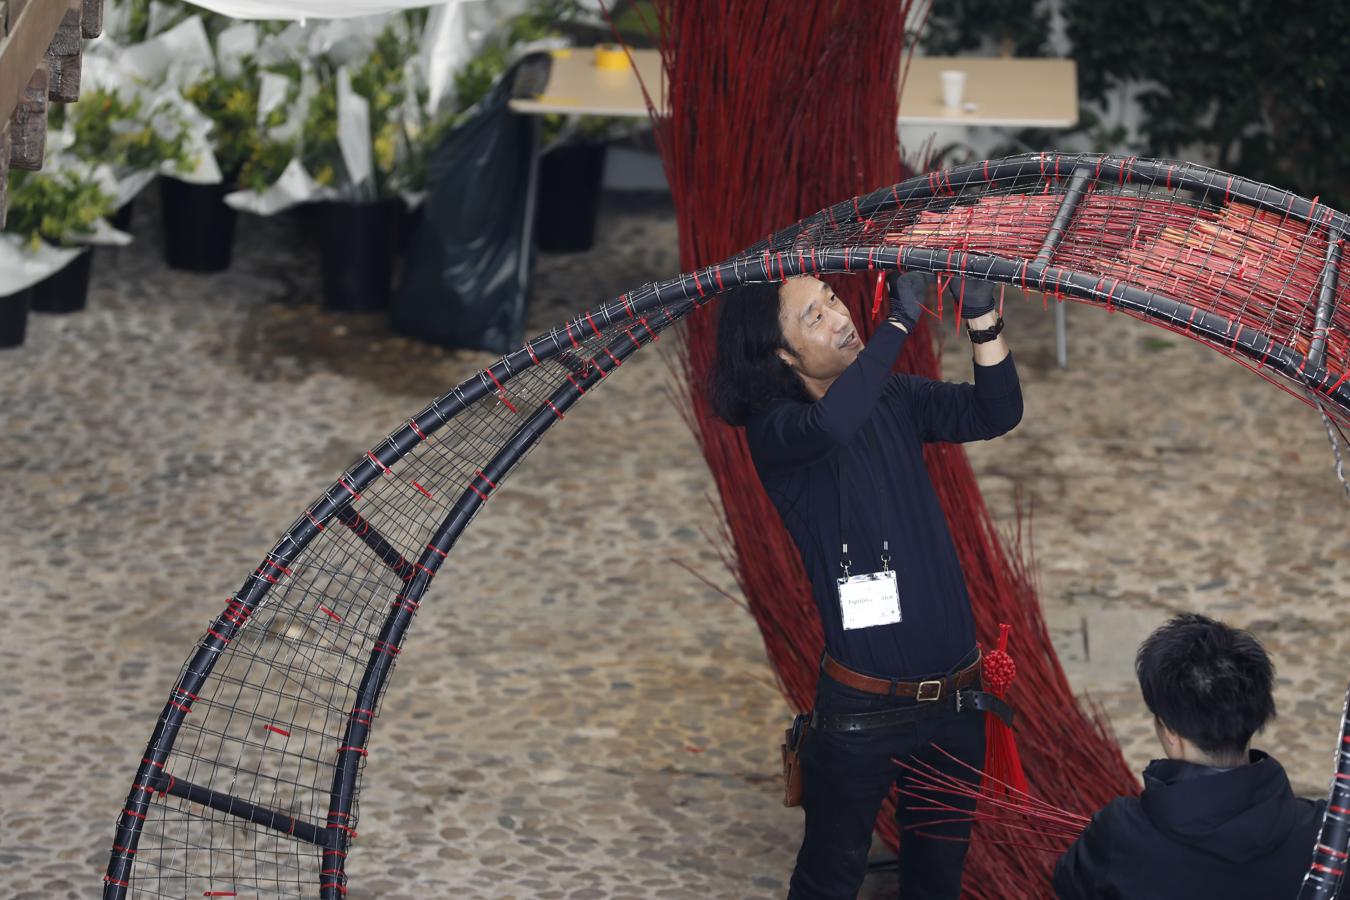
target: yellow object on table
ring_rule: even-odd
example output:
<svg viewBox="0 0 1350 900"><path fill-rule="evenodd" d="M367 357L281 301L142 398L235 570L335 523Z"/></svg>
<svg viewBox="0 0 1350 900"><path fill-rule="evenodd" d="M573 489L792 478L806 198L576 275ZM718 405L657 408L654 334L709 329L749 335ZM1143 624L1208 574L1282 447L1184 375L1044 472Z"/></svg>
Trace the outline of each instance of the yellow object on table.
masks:
<svg viewBox="0 0 1350 900"><path fill-rule="evenodd" d="M629 69L630 64L627 52L621 47L614 45L596 45L595 50L595 64L597 68L607 70L625 70Z"/></svg>

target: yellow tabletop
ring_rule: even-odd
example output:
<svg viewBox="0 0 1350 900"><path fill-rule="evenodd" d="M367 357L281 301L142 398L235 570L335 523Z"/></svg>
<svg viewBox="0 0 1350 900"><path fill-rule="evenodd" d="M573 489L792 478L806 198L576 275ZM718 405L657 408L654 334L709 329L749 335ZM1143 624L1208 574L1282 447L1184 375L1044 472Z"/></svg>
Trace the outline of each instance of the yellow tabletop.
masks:
<svg viewBox="0 0 1350 900"><path fill-rule="evenodd" d="M1077 123L1078 111L1075 62L1069 59L917 57L912 60L901 100L899 122L910 124L1067 128ZM630 68L598 68L593 48L575 48L555 53L549 81L542 94L532 98L514 98L509 104L516 112L534 114L551 113L646 117L647 108L639 82ZM655 49L633 50L634 61L649 91L662 92L663 80L659 54ZM961 108L949 109L943 105L940 72L955 69L967 73ZM666 98L652 97L663 104Z"/></svg>

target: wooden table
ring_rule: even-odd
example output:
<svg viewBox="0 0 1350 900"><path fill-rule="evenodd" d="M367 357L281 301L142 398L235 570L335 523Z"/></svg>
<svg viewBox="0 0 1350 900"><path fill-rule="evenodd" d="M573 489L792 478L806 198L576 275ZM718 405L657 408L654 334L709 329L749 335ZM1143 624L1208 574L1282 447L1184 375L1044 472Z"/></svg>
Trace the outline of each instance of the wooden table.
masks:
<svg viewBox="0 0 1350 900"><path fill-rule="evenodd" d="M1068 59L981 58L961 57L917 57L912 60L900 105L899 122L903 124L1064 128L1075 126L1078 116L1075 61ZM555 51L549 82L539 96L510 100L511 109L524 114L548 113L626 117L646 117L648 112L639 81L631 69L603 69L596 67L594 53L589 47ZM963 99L973 109L946 109L941 101L940 72L955 68L968 73ZM633 51L633 62L649 90L660 91L664 81L658 50L641 49Z"/></svg>

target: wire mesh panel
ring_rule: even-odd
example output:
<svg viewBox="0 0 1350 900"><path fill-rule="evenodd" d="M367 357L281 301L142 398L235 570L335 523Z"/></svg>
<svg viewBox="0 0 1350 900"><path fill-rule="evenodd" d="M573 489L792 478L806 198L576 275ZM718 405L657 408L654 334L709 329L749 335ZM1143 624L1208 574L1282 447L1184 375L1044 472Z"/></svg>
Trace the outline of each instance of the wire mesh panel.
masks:
<svg viewBox="0 0 1350 900"><path fill-rule="evenodd" d="M366 453L302 513L216 616L183 667L137 768L118 826L105 881L105 896L341 896L346 890L345 860L358 830L361 773L383 694L408 629L464 529L537 440L636 351L693 310L736 284L812 274L901 267L981 278L1125 311L1209 344L1321 407L1340 425L1350 421L1350 287L1340 253L1347 217L1315 202L1197 166L1113 157L1040 155L986 162L918 178L836 205L770 237L733 260L636 289L528 343L440 397Z"/></svg>

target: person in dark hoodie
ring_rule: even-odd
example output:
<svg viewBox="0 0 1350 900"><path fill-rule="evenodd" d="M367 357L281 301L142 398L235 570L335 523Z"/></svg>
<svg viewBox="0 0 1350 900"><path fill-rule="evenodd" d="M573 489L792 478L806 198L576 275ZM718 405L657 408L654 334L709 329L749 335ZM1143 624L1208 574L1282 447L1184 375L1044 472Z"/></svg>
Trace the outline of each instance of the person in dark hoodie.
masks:
<svg viewBox="0 0 1350 900"><path fill-rule="evenodd" d="M1274 668L1262 645L1251 635L1199 614L1175 616L1146 639L1137 652L1136 670L1144 702L1155 717L1155 727L1166 756L1145 768L1143 795L1117 799L1101 810L1056 866L1052 886L1060 899L1103 898L1162 900L1220 897L1230 900L1293 900L1308 870L1325 803L1295 797L1283 768L1273 757L1250 747L1252 737L1276 715L1273 694Z"/></svg>

